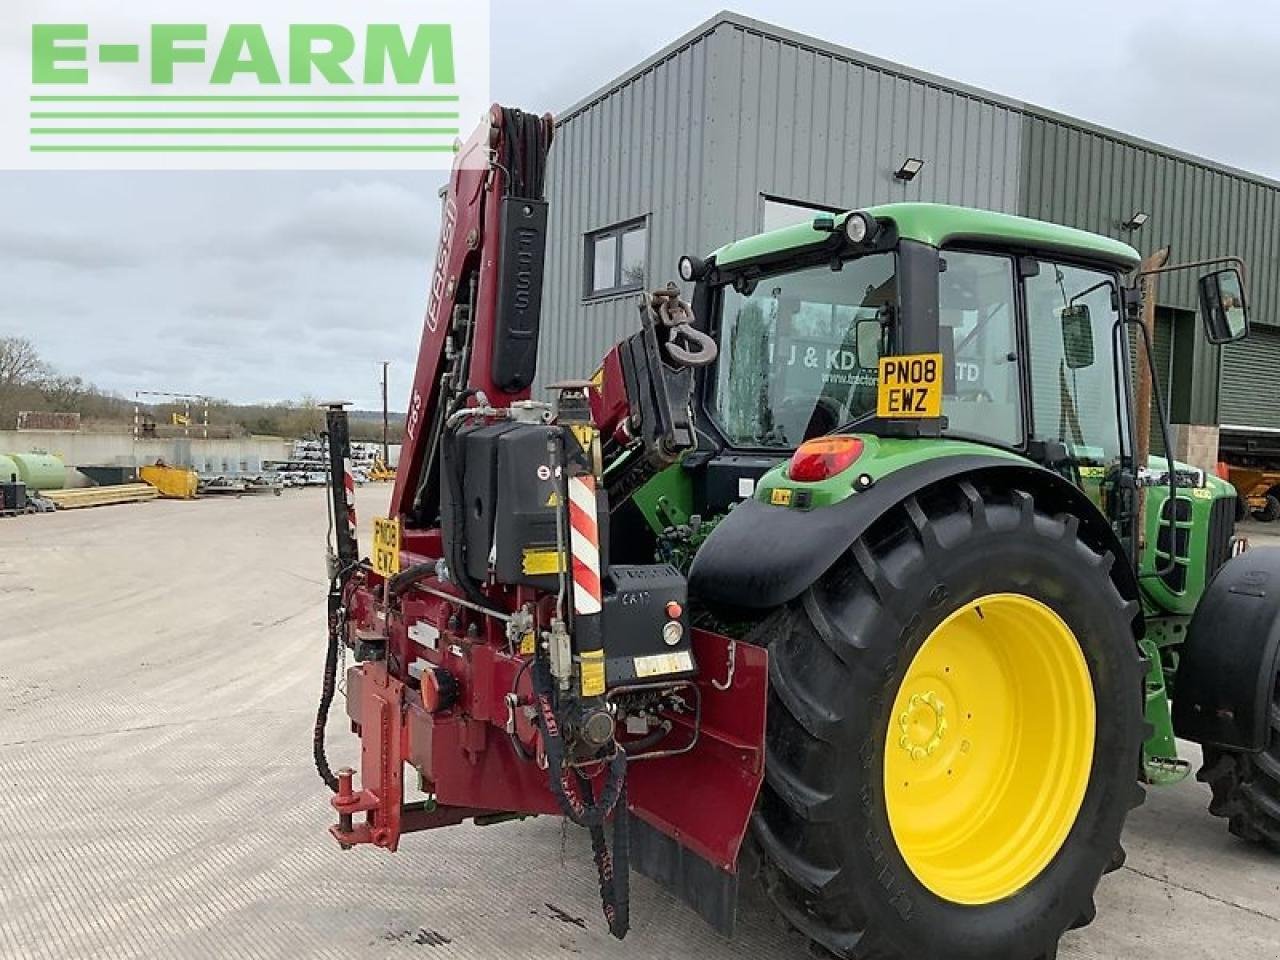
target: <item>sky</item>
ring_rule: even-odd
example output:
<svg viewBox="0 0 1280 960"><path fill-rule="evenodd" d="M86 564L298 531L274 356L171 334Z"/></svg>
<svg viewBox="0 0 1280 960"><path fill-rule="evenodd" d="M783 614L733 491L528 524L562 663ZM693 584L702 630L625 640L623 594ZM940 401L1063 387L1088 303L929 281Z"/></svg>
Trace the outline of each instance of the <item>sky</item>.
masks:
<svg viewBox="0 0 1280 960"><path fill-rule="evenodd" d="M411 381L438 227L441 172L316 172L0 173L0 336L27 336L59 371L127 395L141 389L187 392L246 402L342 397L368 409L380 405L380 361L389 360L391 406L401 409ZM891 3L741 0L730 7L743 14L1280 180L1280 23L1271 0L1218 4L1178 1L1124 4L1077 0L1072 4L938 0ZM493 0L491 97L536 112L563 110L715 13L724 3Z"/></svg>

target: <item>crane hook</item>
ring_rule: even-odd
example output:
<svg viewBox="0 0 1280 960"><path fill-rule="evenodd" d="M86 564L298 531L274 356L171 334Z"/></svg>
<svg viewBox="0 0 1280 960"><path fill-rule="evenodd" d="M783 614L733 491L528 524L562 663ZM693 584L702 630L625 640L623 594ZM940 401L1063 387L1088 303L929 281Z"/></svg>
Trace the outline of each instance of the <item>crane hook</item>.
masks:
<svg viewBox="0 0 1280 960"><path fill-rule="evenodd" d="M715 360L718 352L717 344L712 338L694 326L695 318L690 305L680 298L679 290L674 283L669 283L665 289L652 291L648 305L663 327L667 328L668 332L664 348L669 358L680 367L700 367L708 365Z"/></svg>

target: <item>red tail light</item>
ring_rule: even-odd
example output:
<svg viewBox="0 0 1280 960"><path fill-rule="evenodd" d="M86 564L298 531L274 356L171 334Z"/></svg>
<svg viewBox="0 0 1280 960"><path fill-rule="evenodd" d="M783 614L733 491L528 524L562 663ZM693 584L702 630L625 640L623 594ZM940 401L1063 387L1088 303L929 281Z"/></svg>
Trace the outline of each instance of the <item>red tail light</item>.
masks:
<svg viewBox="0 0 1280 960"><path fill-rule="evenodd" d="M844 471L858 459L864 448L864 443L860 438L849 436L825 436L806 441L798 447L791 459L788 469L788 475L791 480L801 482L812 482L825 480Z"/></svg>

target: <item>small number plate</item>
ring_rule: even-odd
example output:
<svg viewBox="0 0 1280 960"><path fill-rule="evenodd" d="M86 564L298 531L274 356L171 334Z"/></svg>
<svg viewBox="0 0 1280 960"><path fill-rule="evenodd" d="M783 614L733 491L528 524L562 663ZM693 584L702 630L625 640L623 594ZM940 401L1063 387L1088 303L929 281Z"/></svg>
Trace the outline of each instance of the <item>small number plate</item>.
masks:
<svg viewBox="0 0 1280 960"><path fill-rule="evenodd" d="M373 569L383 577L390 577L399 573L401 569L400 553L401 539L400 524L398 519L374 518Z"/></svg>
<svg viewBox="0 0 1280 960"><path fill-rule="evenodd" d="M941 353L882 357L879 361L879 382L877 398L877 416L883 419L924 418L938 417L941 413L943 358Z"/></svg>

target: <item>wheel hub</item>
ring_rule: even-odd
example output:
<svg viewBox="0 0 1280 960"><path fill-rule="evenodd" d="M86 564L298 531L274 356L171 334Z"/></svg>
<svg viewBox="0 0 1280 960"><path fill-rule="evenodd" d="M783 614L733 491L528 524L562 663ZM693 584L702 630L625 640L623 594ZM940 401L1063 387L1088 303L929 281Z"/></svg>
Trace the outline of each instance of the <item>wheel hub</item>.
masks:
<svg viewBox="0 0 1280 960"><path fill-rule="evenodd" d="M901 733L898 746L908 753L913 761L922 761L935 754L942 743L948 729L945 702L933 688L920 693L914 693L909 697L907 710L899 714L898 723Z"/></svg>
<svg viewBox="0 0 1280 960"><path fill-rule="evenodd" d="M1045 603L1019 594L990 594L960 607L935 628L917 651L897 691L887 731L884 762L886 811L901 855L921 883L941 898L964 905L989 903L1013 895L1033 881L1052 861L1073 827L1090 779L1096 722L1092 680L1079 643L1068 625Z"/></svg>

